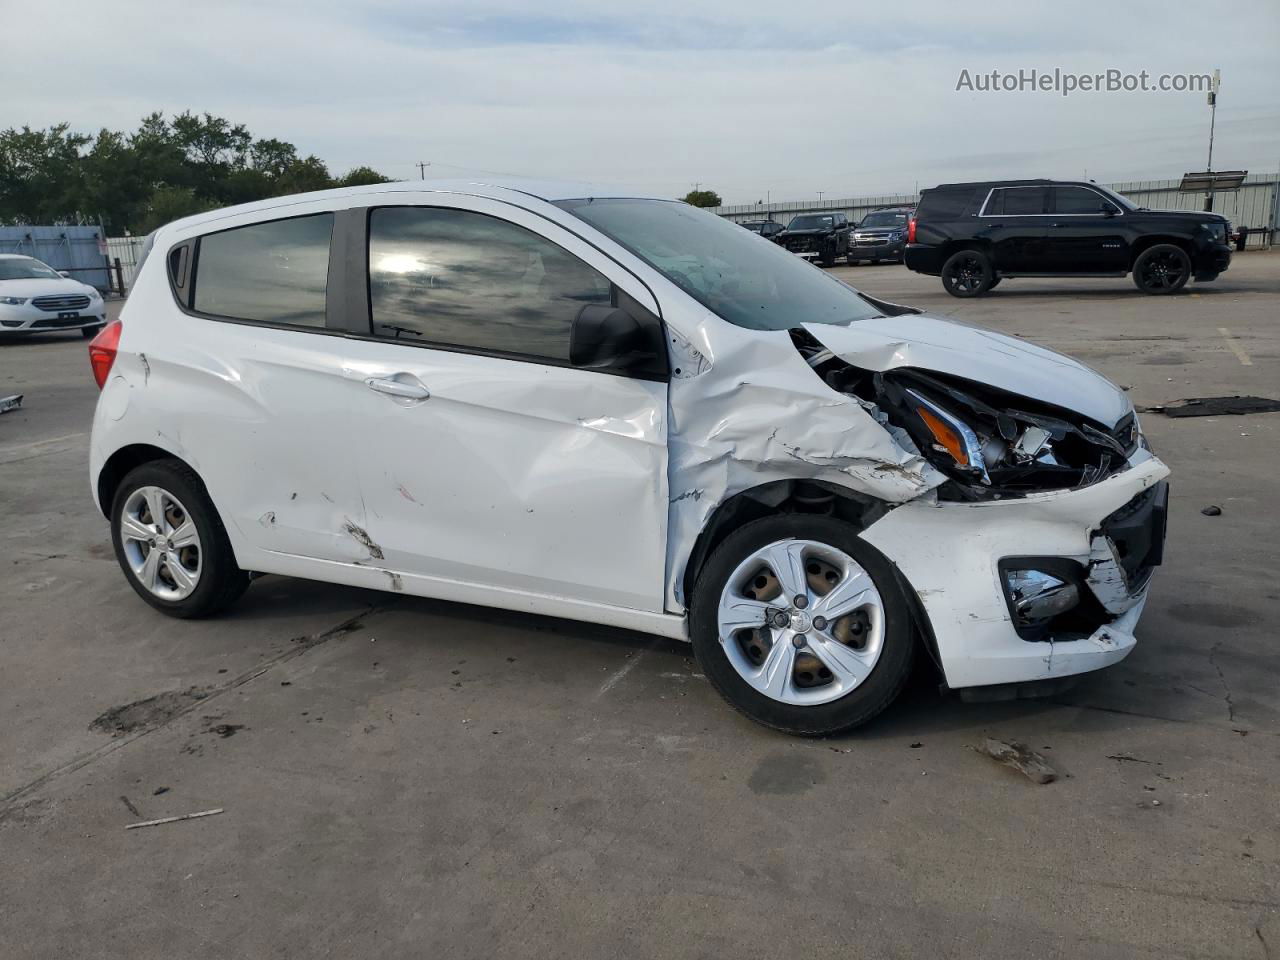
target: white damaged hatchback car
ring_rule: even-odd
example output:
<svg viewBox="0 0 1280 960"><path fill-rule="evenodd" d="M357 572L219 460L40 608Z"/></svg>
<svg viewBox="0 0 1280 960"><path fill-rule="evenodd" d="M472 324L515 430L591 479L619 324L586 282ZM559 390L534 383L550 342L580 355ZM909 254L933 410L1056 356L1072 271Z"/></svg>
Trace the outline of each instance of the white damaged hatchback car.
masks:
<svg viewBox="0 0 1280 960"><path fill-rule="evenodd" d="M690 640L707 677L729 702L754 720L795 734L822 735L850 728L881 712L901 690L917 652L934 659L950 688L1001 688L1066 677L1113 664L1127 656L1163 544L1168 470L1147 447L1128 397L1099 374L1056 352L868 297L737 225L682 203L577 185L516 181L388 184L282 198L195 216L157 230L122 315L89 348L101 392L92 432L91 483L128 583L152 606L178 617L211 615L234 601L257 572L289 575L614 625Z"/></svg>

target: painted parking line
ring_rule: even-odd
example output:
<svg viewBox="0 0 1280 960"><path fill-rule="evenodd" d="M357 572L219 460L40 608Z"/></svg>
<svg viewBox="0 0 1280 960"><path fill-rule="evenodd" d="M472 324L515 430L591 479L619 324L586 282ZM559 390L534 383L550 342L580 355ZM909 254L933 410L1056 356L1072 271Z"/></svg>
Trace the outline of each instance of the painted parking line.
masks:
<svg viewBox="0 0 1280 960"><path fill-rule="evenodd" d="M1237 339L1233 336L1228 328L1221 327L1217 329L1223 337L1227 345L1236 356L1242 365L1247 366L1252 366L1252 361Z"/></svg>

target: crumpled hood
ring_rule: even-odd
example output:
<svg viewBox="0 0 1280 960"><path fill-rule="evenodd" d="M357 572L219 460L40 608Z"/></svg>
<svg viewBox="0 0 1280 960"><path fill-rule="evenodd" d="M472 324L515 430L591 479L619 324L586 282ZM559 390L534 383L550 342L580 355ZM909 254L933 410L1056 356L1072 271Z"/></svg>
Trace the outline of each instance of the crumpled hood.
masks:
<svg viewBox="0 0 1280 960"><path fill-rule="evenodd" d="M880 372L905 366L960 377L1077 412L1111 429L1132 407L1126 394L1102 375L1070 357L1003 334L928 315L907 315L879 317L842 326L826 324L805 324L803 328L839 357L859 368Z"/></svg>

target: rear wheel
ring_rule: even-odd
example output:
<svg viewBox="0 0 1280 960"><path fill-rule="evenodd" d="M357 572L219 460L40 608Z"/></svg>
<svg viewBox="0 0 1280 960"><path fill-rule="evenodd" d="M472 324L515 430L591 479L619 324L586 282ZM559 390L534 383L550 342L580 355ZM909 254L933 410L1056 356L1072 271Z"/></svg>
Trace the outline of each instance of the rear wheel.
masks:
<svg viewBox="0 0 1280 960"><path fill-rule="evenodd" d="M1166 295L1174 293L1186 284L1191 274L1191 260L1184 250L1172 244L1158 244L1142 252L1135 261L1133 269L1133 279L1136 286L1144 293L1155 295Z"/></svg>
<svg viewBox="0 0 1280 960"><path fill-rule="evenodd" d="M992 280L987 289L989 290L993 289L1000 283L1003 278L999 276L995 276Z"/></svg>
<svg viewBox="0 0 1280 960"><path fill-rule="evenodd" d="M80 328L80 333L83 338L87 339L91 339L101 333L105 326L100 324L93 326Z"/></svg>
<svg viewBox="0 0 1280 960"><path fill-rule="evenodd" d="M238 568L224 527L197 474L178 460L162 460L145 463L127 474L116 493L111 508L111 532L116 557L128 581L141 598L160 611L179 618L199 618L217 613L237 600L249 583L248 575Z"/></svg>
<svg viewBox="0 0 1280 960"><path fill-rule="evenodd" d="M994 275L991 261L983 252L976 250L962 250L952 255L945 263L942 270L942 279L944 287L950 295L962 298L978 296L989 290L994 279Z"/></svg>
<svg viewBox="0 0 1280 960"><path fill-rule="evenodd" d="M698 579L691 607L691 630L695 655L712 685L731 705L755 721L792 734L818 736L834 734L865 723L893 702L907 680L915 650L908 604L887 561L860 538L852 525L826 517L782 515L751 522L730 535L712 554Z"/></svg>

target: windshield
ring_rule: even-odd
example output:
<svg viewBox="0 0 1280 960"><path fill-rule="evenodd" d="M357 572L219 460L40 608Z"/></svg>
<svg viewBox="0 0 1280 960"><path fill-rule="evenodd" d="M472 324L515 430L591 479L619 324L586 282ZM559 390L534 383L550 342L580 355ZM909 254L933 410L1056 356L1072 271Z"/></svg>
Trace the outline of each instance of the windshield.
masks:
<svg viewBox="0 0 1280 960"><path fill-rule="evenodd" d="M561 201L557 204L625 247L714 313L735 325L758 330L787 330L805 323L843 324L880 315L859 293L775 244L761 242L732 222L680 202L653 200L610 199Z"/></svg>
<svg viewBox="0 0 1280 960"><path fill-rule="evenodd" d="M793 218L786 229L791 230L812 230L828 228L832 226L834 221L832 216L814 216L801 216Z"/></svg>
<svg viewBox="0 0 1280 960"><path fill-rule="evenodd" d="M37 279L62 279L58 273L40 261L22 256L21 258L0 258L0 280Z"/></svg>
<svg viewBox="0 0 1280 960"><path fill-rule="evenodd" d="M881 227L905 227L909 215L905 212L880 211L869 214L859 223L860 227L874 228Z"/></svg>
<svg viewBox="0 0 1280 960"><path fill-rule="evenodd" d="M751 232L761 233L766 223L762 222L746 222L741 225Z"/></svg>

